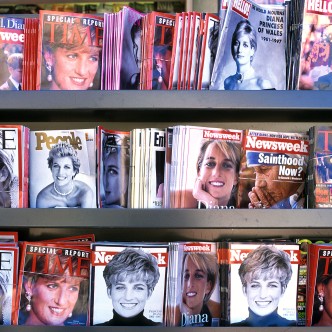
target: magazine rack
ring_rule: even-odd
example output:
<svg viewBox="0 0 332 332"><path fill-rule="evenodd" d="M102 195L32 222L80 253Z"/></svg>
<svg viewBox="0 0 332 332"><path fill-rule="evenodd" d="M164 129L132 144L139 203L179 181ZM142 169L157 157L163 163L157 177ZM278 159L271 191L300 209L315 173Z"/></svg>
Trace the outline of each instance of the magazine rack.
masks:
<svg viewBox="0 0 332 332"><path fill-rule="evenodd" d="M51 129L90 128L100 124L111 129L128 130L139 127L164 127L176 124L193 124L225 128L243 129L250 128L280 131L304 131L313 125L321 123L332 126L332 102L331 93L327 91L156 91L18 91L0 91L0 115L3 123L22 123L34 130ZM142 209L2 209L0 216L0 230L19 230L19 239L41 240L52 237L67 236L91 232L96 233L96 240L131 241L219 240L227 238L238 239L273 238L332 237L332 213L331 209L291 210L216 210L166 209L160 210ZM216 328L157 328L149 327L149 331L216 331ZM38 332L47 331L44 327L31 327L11 326L2 328L3 331L16 331ZM255 331L313 331L315 328L255 328ZM142 327L116 327L113 331L142 331ZM236 332L253 331L249 328L228 327L219 329ZM76 329L83 331L105 331L105 327L81 327ZM50 327L52 331L70 331L70 328ZM328 327L322 327L318 331L331 331Z"/></svg>

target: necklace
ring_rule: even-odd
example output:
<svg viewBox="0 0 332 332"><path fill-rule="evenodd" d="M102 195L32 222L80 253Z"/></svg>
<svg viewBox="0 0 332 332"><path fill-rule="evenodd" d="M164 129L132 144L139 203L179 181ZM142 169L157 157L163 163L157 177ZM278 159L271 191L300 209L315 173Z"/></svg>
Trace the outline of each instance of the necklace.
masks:
<svg viewBox="0 0 332 332"><path fill-rule="evenodd" d="M55 181L53 184L54 189L56 193L62 196L66 196L70 194L70 192L71 194L74 188L74 184L72 182L72 186L71 188L68 192L64 193L59 192L56 188Z"/></svg>

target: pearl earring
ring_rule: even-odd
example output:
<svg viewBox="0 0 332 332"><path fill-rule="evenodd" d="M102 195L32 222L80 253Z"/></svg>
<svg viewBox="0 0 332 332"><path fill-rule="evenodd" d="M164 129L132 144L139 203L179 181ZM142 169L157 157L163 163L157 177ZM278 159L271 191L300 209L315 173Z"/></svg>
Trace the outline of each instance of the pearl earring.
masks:
<svg viewBox="0 0 332 332"><path fill-rule="evenodd" d="M321 313L324 309L323 302L324 298L324 294L325 293L321 292L318 294L318 298L320 302L319 309L319 310Z"/></svg>
<svg viewBox="0 0 332 332"><path fill-rule="evenodd" d="M51 82L53 78L52 75L52 66L48 63L46 63L46 68L48 72L47 79L48 82Z"/></svg>
<svg viewBox="0 0 332 332"><path fill-rule="evenodd" d="M30 301L31 303L32 294L30 292L26 292L25 296L28 301L28 304L26 306L26 311L29 312L31 311L31 305Z"/></svg>

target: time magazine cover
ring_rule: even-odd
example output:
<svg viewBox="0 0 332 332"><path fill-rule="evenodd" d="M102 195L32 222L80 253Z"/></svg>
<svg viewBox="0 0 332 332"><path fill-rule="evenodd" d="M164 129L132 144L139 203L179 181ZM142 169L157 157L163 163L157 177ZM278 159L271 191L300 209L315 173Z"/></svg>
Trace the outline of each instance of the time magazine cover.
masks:
<svg viewBox="0 0 332 332"><path fill-rule="evenodd" d="M310 155L308 171L308 208L332 208L332 196L331 192L332 184L332 126L314 126L309 129L310 147Z"/></svg>
<svg viewBox="0 0 332 332"><path fill-rule="evenodd" d="M78 246L74 243L70 244L39 242L22 242L21 249L22 256L20 265L18 287L18 294L15 324L19 325L84 326L89 325L88 315L89 278L90 276L90 256L91 252L89 246L82 244Z"/></svg>
<svg viewBox="0 0 332 332"><path fill-rule="evenodd" d="M250 0L229 0L227 12L219 40L216 58L212 74L210 88L212 90L257 90L268 89L285 90L286 86L286 11L284 6L280 5L260 5Z"/></svg>
<svg viewBox="0 0 332 332"><path fill-rule="evenodd" d="M22 78L23 62L24 42L25 36L24 32L25 20L24 18L5 16L0 16L0 90L22 90Z"/></svg>
<svg viewBox="0 0 332 332"><path fill-rule="evenodd" d="M145 45L145 49L143 53L142 62L143 60L142 69L144 72L141 78L141 89L150 90L168 90L173 42L173 36L175 21L175 15L166 13L156 12L154 11L146 15L145 25L146 32L145 34L146 40L144 41Z"/></svg>
<svg viewBox="0 0 332 332"><path fill-rule="evenodd" d="M11 242L3 241L4 234L0 234L0 267L1 265L0 274L0 288L1 292L0 305L0 325L10 325L14 324L15 303L16 297L17 286L18 272L19 248L16 246L18 242Z"/></svg>
<svg viewBox="0 0 332 332"><path fill-rule="evenodd" d="M130 132L111 130L98 126L97 129L97 138L98 174L98 206L101 208L126 208L128 203L129 166L130 164L130 145L129 141L130 137Z"/></svg>
<svg viewBox="0 0 332 332"><path fill-rule="evenodd" d="M0 201L0 208L28 208L28 189L29 167L29 128L21 125L0 125L0 160L2 165L0 181L1 182Z"/></svg>
<svg viewBox="0 0 332 332"><path fill-rule="evenodd" d="M304 0L304 7L302 27L302 34L299 38L302 42L299 70L298 89L303 90L331 90L332 84L331 62L332 56L331 50L332 36L332 11L331 0L324 1L314 0Z"/></svg>
<svg viewBox="0 0 332 332"><path fill-rule="evenodd" d="M257 327L272 326L296 326L297 322L297 297L298 267L300 258L299 249L299 244L281 243L276 242L272 244L256 243L242 243L230 242L228 245L228 254L229 284L223 287L229 287L229 321L231 326L253 326Z"/></svg>
<svg viewBox="0 0 332 332"><path fill-rule="evenodd" d="M321 243L319 244L310 244L308 248L308 279L307 283L306 326L331 326L330 305L331 301L330 300L331 294L330 290L332 282L332 266L331 262L332 258L332 247L331 243Z"/></svg>
<svg viewBox="0 0 332 332"><path fill-rule="evenodd" d="M39 10L39 28L38 47L37 90L100 90L101 84L101 54L103 42L103 17L82 13L75 13L55 11Z"/></svg>
<svg viewBox="0 0 332 332"><path fill-rule="evenodd" d="M309 144L308 135L304 133L290 133L256 130L248 129L245 134L240 168L238 198L238 208L273 208L294 209L306 207L305 196L305 184L309 154Z"/></svg>
<svg viewBox="0 0 332 332"><path fill-rule="evenodd" d="M165 325L165 307L166 285L168 269L168 244L164 243L152 243L98 242L91 245L93 256L91 266L91 279L90 290L91 294L90 311L90 319L91 325L108 326L161 326Z"/></svg>
<svg viewBox="0 0 332 332"><path fill-rule="evenodd" d="M216 327L220 326L220 312L221 308L220 299L219 269L217 255L217 242L174 242L170 244L170 269L168 283L168 326L195 327Z"/></svg>
<svg viewBox="0 0 332 332"><path fill-rule="evenodd" d="M308 274L308 247L312 244L320 244L327 243L331 244L332 240L325 238L315 238L317 239L309 238L299 238L301 239L296 239L296 243L298 243L300 247L300 261L299 270L298 293L298 326L305 326L306 324L307 289L307 280L309 279Z"/></svg>
<svg viewBox="0 0 332 332"><path fill-rule="evenodd" d="M197 208L216 209L235 208L238 182L238 174L240 163L240 157L243 131L239 130L192 126L175 126L173 133L170 186L171 204L171 208Z"/></svg>
<svg viewBox="0 0 332 332"><path fill-rule="evenodd" d="M29 203L31 208L93 208L97 206L96 193L96 154L95 129L74 129L70 130L56 130L30 131L30 178L29 193L30 201Z"/></svg>

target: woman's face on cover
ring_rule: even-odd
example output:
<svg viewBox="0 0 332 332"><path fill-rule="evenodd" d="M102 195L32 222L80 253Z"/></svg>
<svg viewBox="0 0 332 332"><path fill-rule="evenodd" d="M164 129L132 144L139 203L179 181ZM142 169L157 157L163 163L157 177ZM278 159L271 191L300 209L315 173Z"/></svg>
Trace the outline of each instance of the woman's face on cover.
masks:
<svg viewBox="0 0 332 332"><path fill-rule="evenodd" d="M233 48L234 60L241 65L243 65L249 63L252 56L254 55L255 51L253 47L251 47L249 35L248 34L240 33L235 41L232 46Z"/></svg>
<svg viewBox="0 0 332 332"><path fill-rule="evenodd" d="M218 200L223 205L227 205L230 198L233 186L237 184L236 166L231 159L227 158L220 148L216 143L211 143L207 148L205 152L201 167L198 174L202 181L204 185L204 190L208 192L212 196Z"/></svg>
<svg viewBox="0 0 332 332"><path fill-rule="evenodd" d="M125 156L122 152L110 152L104 160L104 173L103 182L105 193L105 202L107 205L116 204L121 204L121 199L127 190L128 182L128 174L127 169L125 165Z"/></svg>
<svg viewBox="0 0 332 332"><path fill-rule="evenodd" d="M98 69L99 61L99 49L87 47L83 49L80 48L76 50L75 49L69 50L59 47L54 51L53 76L53 80L56 84L55 89L64 90L87 90L93 82L95 76Z"/></svg>
<svg viewBox="0 0 332 332"><path fill-rule="evenodd" d="M182 283L183 285L182 294L183 302L191 309L193 314L200 314L205 296L211 292L211 282L207 280L207 273L196 266L192 259L188 255L185 260L183 274L183 279Z"/></svg>
<svg viewBox="0 0 332 332"><path fill-rule="evenodd" d="M53 160L52 167L51 169L53 178L57 188L60 188L70 184L75 174L73 164L72 158L68 156L64 157L54 157Z"/></svg>
<svg viewBox="0 0 332 332"><path fill-rule="evenodd" d="M32 296L31 303L31 309L28 320L29 325L63 325L65 320L72 314L79 295L80 285L80 279L76 278L48 279L47 278L39 277L35 283L31 283L31 292Z"/></svg>
<svg viewBox="0 0 332 332"><path fill-rule="evenodd" d="M248 282L244 290L245 294L247 297L249 308L256 314L260 316L265 316L270 314L277 309L279 302L281 296L283 292L281 283L279 278L275 278L269 279L263 276L259 279L256 279L251 282Z"/></svg>
<svg viewBox="0 0 332 332"><path fill-rule="evenodd" d="M113 307L116 312L121 316L127 318L133 317L137 315L144 310L146 302L149 297L149 292L147 284L142 280L133 280L129 274L123 281L119 281L115 284L112 284L110 296L111 296Z"/></svg>

